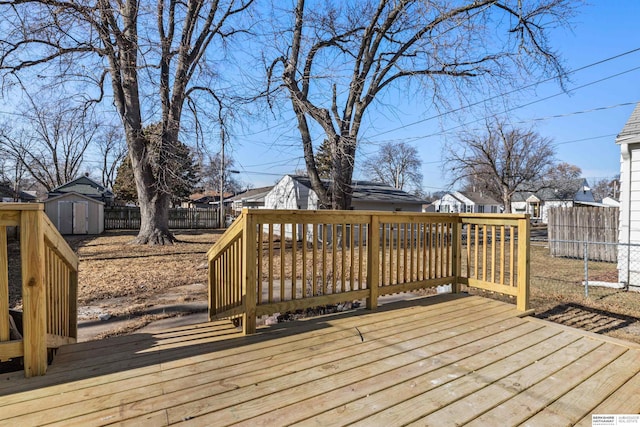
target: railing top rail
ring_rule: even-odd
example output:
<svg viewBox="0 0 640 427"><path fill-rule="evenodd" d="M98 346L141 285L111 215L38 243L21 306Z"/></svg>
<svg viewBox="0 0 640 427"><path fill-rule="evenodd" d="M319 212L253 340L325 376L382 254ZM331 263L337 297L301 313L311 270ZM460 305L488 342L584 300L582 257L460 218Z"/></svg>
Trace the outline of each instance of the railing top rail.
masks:
<svg viewBox="0 0 640 427"><path fill-rule="evenodd" d="M43 214L43 226L45 239L48 244L74 271L78 270L79 261L78 257L61 235L50 220L47 215Z"/></svg>
<svg viewBox="0 0 640 427"><path fill-rule="evenodd" d="M243 208L243 214L253 216L258 223L278 223L282 222L313 223L344 223L351 224L368 223L371 216L378 216L382 222L392 222L413 221L417 222L426 221L454 221L467 222L472 220L477 222L495 220L503 221L506 223L529 218L529 214L469 213L448 213L385 211L357 211L353 210L345 211L323 210L286 210L264 209L253 209Z"/></svg>
<svg viewBox="0 0 640 427"><path fill-rule="evenodd" d="M244 226L245 212L241 212L243 213L238 217L235 220L232 224L224 233L220 240L218 240L207 252L207 256L209 260L217 254L225 250L227 246L235 240L243 231Z"/></svg>
<svg viewBox="0 0 640 427"><path fill-rule="evenodd" d="M40 203L0 203L0 225L20 226L20 218L19 213L25 211L33 212L34 211L40 211L43 219L44 232L44 236L50 247L54 249L65 262L73 269L77 271L79 262L77 256L55 227L44 213L44 204Z"/></svg>
<svg viewBox="0 0 640 427"><path fill-rule="evenodd" d="M528 219L530 216L530 214L510 213L511 214L501 213L459 213L458 216L463 219L467 218L496 219Z"/></svg>
<svg viewBox="0 0 640 427"><path fill-rule="evenodd" d="M40 203L16 203L10 202L12 203L0 203L0 211L32 211L37 210L44 211L44 204Z"/></svg>
<svg viewBox="0 0 640 427"><path fill-rule="evenodd" d="M268 209L253 209L243 208L243 214L250 215L256 217L256 221L264 223L271 222L276 223L283 221L295 219L299 222L318 223L326 222L365 223L369 222L371 216L385 217L385 219L392 218L397 221L408 220L419 218L440 219L451 220L451 218L456 218L459 214L449 213L432 213L414 212L394 211L342 210L290 210Z"/></svg>

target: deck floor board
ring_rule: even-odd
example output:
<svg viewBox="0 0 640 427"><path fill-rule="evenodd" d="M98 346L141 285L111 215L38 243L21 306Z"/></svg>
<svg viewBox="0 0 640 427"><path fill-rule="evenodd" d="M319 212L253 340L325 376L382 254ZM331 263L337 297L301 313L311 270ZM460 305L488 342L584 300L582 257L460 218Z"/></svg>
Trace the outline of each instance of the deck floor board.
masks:
<svg viewBox="0 0 640 427"><path fill-rule="evenodd" d="M0 423L8 425L164 425L168 424L269 426L282 424L319 425L395 425L409 423L435 425L517 425L526 421L532 425L589 424L592 413L635 413L640 407L636 392L640 383L640 349L630 343L605 338L542 321L522 318L512 305L478 297L442 295L386 305L373 312L362 310L262 328L255 335L243 337L229 322L221 321L62 347L45 376L26 380L18 373L0 375Z"/></svg>

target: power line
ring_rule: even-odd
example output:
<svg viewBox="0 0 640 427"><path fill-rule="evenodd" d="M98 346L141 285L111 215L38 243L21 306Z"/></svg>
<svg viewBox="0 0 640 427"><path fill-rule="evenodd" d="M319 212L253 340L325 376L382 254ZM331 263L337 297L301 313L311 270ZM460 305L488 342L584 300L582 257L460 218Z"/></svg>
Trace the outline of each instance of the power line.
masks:
<svg viewBox="0 0 640 427"><path fill-rule="evenodd" d="M535 118L516 122L514 123L523 124L538 121L548 120L554 118L560 118L593 112L616 108L624 106L635 105L639 103L640 101L634 101L632 102L627 102L605 107L598 107L587 110L579 111L553 116ZM482 118L478 119L455 126L445 130L425 135L405 138L401 141L412 142L422 139L426 139L432 137L449 133L457 129L485 120L486 116ZM520 106L509 110L505 110L505 113L523 107ZM388 141L377 141L372 143L380 144Z"/></svg>
<svg viewBox="0 0 640 427"><path fill-rule="evenodd" d="M464 110L465 109L486 103L488 101L504 97L511 94L525 90L556 79L556 77L549 77L549 78L506 92L493 96L489 98L460 107L423 119L392 129L381 132L372 137L376 137L400 130L435 119L441 118L449 114ZM615 55L580 67L568 72L567 76L587 69L622 57L640 51L640 47ZM617 76L624 73L620 73L613 76ZM572 90L574 90L581 88L580 87ZM632 71L637 69L635 67Z"/></svg>

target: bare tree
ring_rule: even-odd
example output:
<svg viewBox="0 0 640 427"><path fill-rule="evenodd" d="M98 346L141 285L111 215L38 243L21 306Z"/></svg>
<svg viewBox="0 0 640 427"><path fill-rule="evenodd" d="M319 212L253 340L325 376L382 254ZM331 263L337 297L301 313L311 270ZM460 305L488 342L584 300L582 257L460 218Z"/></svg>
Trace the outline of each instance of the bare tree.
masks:
<svg viewBox="0 0 640 427"><path fill-rule="evenodd" d="M347 209L351 201L351 182L361 127L367 110L386 90L413 81L418 82L425 97L436 105L446 105L446 99L455 90L464 87L466 91L492 83L516 82L523 75L545 74L561 77L564 73L557 55L548 45L548 31L560 24L564 25L576 4L568 0L542 0L534 2L511 0L482 0L471 2L450 2L446 0L365 0L314 2L307 6L305 0L297 0L290 22L285 23L277 40L284 43L277 58L269 67L270 87L282 88L291 103L301 137L306 165L313 188L323 205L337 209ZM314 126L318 126L331 146L331 186L326 190L320 180L312 143Z"/></svg>
<svg viewBox="0 0 640 427"><path fill-rule="evenodd" d="M365 175L372 179L386 184L398 189L403 190L407 187L411 190L416 191L420 191L422 186L422 175L421 171L422 163L416 148L404 142L396 143L388 142L381 146L377 154L366 160L363 165Z"/></svg>
<svg viewBox="0 0 640 427"><path fill-rule="evenodd" d="M5 130L0 136L0 145L7 154L27 173L48 191L76 178L81 172L86 151L98 131L98 126L86 117L85 112L80 109L63 107L60 103L36 101L30 97L31 107L24 112L23 126L17 127L5 125Z"/></svg>
<svg viewBox="0 0 640 427"><path fill-rule="evenodd" d="M192 114L205 103L198 94L213 95L217 76L209 61L222 50L213 48L216 40L224 40L249 25L249 20L235 22L254 0L162 0L143 2L135 0L85 2L81 0L58 1L50 0L0 0L0 68L3 72L5 87L13 78L30 72L53 83L94 84L98 91L93 101L100 101L108 96L113 103L121 120L131 160L141 211L141 227L135 243L166 244L175 241L168 227L168 212L171 195L165 176L171 170L162 166L177 148L185 106ZM145 123L161 122L160 168L151 167L150 147L153 143L143 132ZM86 90L82 95L89 96L94 92Z"/></svg>
<svg viewBox="0 0 640 427"><path fill-rule="evenodd" d="M540 185L548 173L555 165L554 157L555 153L551 141L531 130L510 128L502 121L487 121L484 133L469 133L462 135L458 146L451 147L446 155L447 164L453 179L451 184L472 182L479 187L475 191L484 191L502 201L507 213L511 213L511 198L516 191L527 190L539 190L531 186Z"/></svg>
<svg viewBox="0 0 640 427"><path fill-rule="evenodd" d="M598 179L591 183L592 187L592 192L596 201L601 201L607 197L611 197L617 200L619 197L620 186L619 179L619 175L612 178L604 178Z"/></svg>
<svg viewBox="0 0 640 427"><path fill-rule="evenodd" d="M580 178L582 174L581 168L575 165L565 162L561 162L551 167L544 179L546 181L553 182L574 180Z"/></svg>
<svg viewBox="0 0 640 427"><path fill-rule="evenodd" d="M201 168L201 185L206 190L215 190L219 192L221 177L221 171L223 171L223 191L233 193L239 192L243 185L233 176L239 172L233 169L234 165L234 161L233 158L226 156L224 162L224 169L220 169L221 157L219 153L216 154L212 156L209 156L207 161Z"/></svg>
<svg viewBox="0 0 640 427"><path fill-rule="evenodd" d="M115 127L108 127L97 139L101 157L101 177L102 185L113 190L114 183L116 178L118 167L126 157L127 153L126 143L120 130Z"/></svg>

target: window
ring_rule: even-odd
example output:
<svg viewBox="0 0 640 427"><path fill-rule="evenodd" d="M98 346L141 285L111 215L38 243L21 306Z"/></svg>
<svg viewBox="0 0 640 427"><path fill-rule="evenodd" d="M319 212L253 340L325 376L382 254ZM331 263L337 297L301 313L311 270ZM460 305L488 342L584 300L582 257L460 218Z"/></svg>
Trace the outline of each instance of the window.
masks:
<svg viewBox="0 0 640 427"><path fill-rule="evenodd" d="M484 205L478 205L477 209L477 213L484 213L485 207Z"/></svg>
<svg viewBox="0 0 640 427"><path fill-rule="evenodd" d="M538 202L533 202L531 203L530 204L530 209L531 217L537 219L541 218L540 217L540 203Z"/></svg>

